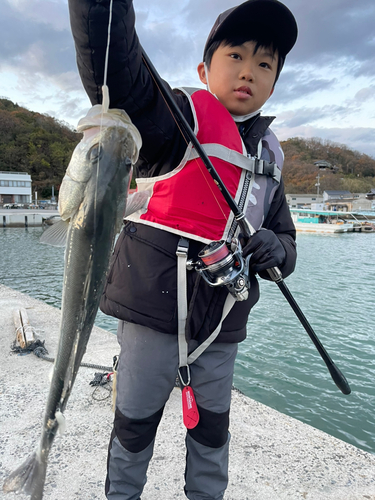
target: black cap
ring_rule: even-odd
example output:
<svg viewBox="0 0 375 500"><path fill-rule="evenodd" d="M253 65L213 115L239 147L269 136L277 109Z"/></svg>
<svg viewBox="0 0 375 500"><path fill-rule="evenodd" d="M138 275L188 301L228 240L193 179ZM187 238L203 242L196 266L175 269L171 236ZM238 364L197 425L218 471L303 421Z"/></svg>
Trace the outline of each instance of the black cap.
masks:
<svg viewBox="0 0 375 500"><path fill-rule="evenodd" d="M213 42L231 38L236 35L248 35L250 40L255 40L261 43L272 41L279 52L280 56L284 59L296 42L298 30L295 18L289 9L283 4L277 0L249 0L236 7L229 9L219 15L208 37L204 50L204 58L209 47Z"/></svg>

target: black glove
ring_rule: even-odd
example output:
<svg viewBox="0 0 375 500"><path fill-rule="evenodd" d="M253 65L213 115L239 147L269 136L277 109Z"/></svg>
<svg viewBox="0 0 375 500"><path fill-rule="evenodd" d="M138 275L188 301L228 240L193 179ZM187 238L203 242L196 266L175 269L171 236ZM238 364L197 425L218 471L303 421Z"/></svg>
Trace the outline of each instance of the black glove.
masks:
<svg viewBox="0 0 375 500"><path fill-rule="evenodd" d="M252 270L257 273L273 267L277 267L282 265L285 259L286 255L285 249L273 231L264 229L261 229L251 236L243 249L243 257L246 257L251 254L249 265Z"/></svg>

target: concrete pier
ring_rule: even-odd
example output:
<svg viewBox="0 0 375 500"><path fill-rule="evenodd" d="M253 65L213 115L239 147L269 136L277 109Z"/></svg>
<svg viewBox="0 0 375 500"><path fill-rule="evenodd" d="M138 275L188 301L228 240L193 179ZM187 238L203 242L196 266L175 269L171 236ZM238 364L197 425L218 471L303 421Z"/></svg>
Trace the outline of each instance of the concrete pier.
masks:
<svg viewBox="0 0 375 500"><path fill-rule="evenodd" d="M370 454L248 398L234 390L230 427L231 433L230 480L225 500L375 500L375 455ZM59 331L60 311L30 297L0 285L1 376L0 381L0 481L2 485L6 476L23 462L35 448L39 440L44 409L49 388L48 376L53 365L31 354L22 356L10 354L10 346L15 338L13 311L24 307L38 337L44 341L51 357L55 356ZM105 389L95 390L89 384L97 370L81 367L65 413L67 429L63 436L57 436L50 454L44 496L45 500L105 500L104 493L107 445L112 425L111 401ZM161 500L184 499L183 480L185 455L184 442L185 430L182 423L180 391L174 388L158 432L155 450L142 500ZM114 335L94 327L84 362L108 366L119 349ZM0 492L0 499L22 500L30 497Z"/></svg>
<svg viewBox="0 0 375 500"><path fill-rule="evenodd" d="M0 209L0 227L33 227L42 226L45 219L49 217L58 215L58 210L47 210L41 209L37 210L29 209L31 210L23 209Z"/></svg>

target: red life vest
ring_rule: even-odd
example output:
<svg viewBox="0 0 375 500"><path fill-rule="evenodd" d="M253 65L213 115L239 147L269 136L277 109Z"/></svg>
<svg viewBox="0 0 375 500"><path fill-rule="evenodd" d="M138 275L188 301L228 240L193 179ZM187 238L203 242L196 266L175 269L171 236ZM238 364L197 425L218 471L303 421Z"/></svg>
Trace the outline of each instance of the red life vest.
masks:
<svg viewBox="0 0 375 500"><path fill-rule="evenodd" d="M138 191L149 190L150 195L146 208L127 217L125 219L155 227L206 243L226 239L233 220L233 214L218 187L190 143L179 166L167 174L151 178L136 179ZM195 133L199 142L205 149L211 161L232 197L238 203L241 194L246 172L240 165L254 160L248 159L246 150L236 125L228 110L211 94L205 90L197 90L191 96L185 92L189 99L195 120Z"/></svg>

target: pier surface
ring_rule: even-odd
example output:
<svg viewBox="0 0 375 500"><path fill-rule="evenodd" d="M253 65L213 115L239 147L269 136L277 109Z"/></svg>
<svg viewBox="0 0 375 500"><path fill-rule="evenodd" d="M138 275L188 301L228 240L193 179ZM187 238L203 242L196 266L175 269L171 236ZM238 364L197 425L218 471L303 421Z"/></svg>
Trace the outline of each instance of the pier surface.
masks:
<svg viewBox="0 0 375 500"><path fill-rule="evenodd" d="M255 401L234 390L232 396L231 422L230 481L224 500L354 500L375 499L375 456ZM2 485L8 474L20 465L35 448L39 440L44 409L49 388L49 374L53 364L32 355L14 355L9 351L15 336L13 310L25 307L30 321L52 357L56 354L61 311L42 302L0 285L1 376L0 381L0 481ZM50 454L44 496L44 500L105 500L104 492L107 446L112 426L111 400L105 389L95 390L89 384L98 370L82 367L79 372L65 413L67 429L63 436L57 436ZM182 424L180 390L175 388L165 410L159 429L153 459L149 467L148 478L141 500L162 500L183 499L185 450L184 445L185 430ZM83 362L111 366L113 356L119 351L115 335L98 328L94 328ZM0 490L0 498L6 500L23 500L29 498L23 495L5 494Z"/></svg>

